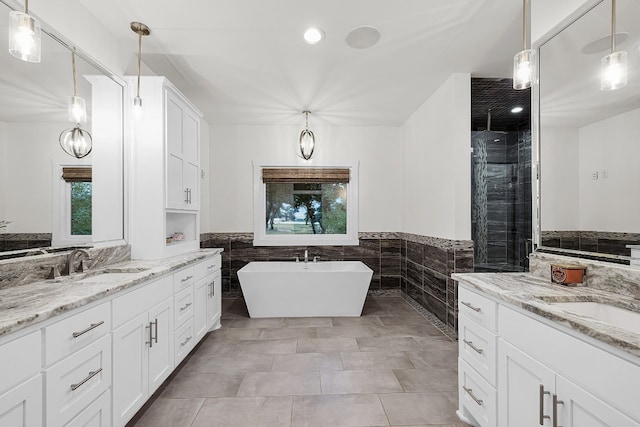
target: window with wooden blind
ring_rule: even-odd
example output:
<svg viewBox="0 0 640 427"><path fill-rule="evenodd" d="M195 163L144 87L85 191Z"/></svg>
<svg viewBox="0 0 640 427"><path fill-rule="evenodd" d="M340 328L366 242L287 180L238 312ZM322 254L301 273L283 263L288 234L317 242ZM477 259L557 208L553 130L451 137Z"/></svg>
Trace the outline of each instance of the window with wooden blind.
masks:
<svg viewBox="0 0 640 427"><path fill-rule="evenodd" d="M357 162L345 165L320 167L291 167L264 165L254 165L254 246L280 245L343 245L358 244L357 233Z"/></svg>

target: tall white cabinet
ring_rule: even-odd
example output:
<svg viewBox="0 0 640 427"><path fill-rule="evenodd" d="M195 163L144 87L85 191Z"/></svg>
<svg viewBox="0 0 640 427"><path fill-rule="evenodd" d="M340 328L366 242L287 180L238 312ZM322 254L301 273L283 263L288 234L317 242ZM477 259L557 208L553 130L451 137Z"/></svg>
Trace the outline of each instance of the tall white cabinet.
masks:
<svg viewBox="0 0 640 427"><path fill-rule="evenodd" d="M202 114L165 77L141 77L140 90L143 106L140 114L132 113L128 124L132 163L130 179L131 221L130 233L133 259L155 259L199 250L200 153L200 126ZM136 90L136 78L129 77L129 88L132 100Z"/></svg>

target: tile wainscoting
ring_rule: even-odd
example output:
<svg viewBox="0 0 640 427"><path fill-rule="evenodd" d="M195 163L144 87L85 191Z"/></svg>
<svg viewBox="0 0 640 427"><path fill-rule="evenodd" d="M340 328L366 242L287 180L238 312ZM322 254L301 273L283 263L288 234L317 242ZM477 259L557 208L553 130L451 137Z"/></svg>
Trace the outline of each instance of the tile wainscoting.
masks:
<svg viewBox="0 0 640 427"><path fill-rule="evenodd" d="M630 249L625 246L639 244L640 240L640 233L605 232L599 231L542 231L541 234L542 245L549 247L583 251L597 253L603 253L622 256L630 256Z"/></svg>
<svg viewBox="0 0 640 427"><path fill-rule="evenodd" d="M222 282L223 292L227 295L240 295L240 288L236 272L250 261L293 261L297 255L302 257L306 248L310 257L317 256L323 261L360 260L374 271L370 289L371 294L379 294L388 291L401 291L432 313L446 326L453 330L457 330L457 283L450 278L451 273L473 272L473 243L469 241L460 241L436 238L405 233L381 232L359 233L359 246L284 246L254 247L252 233L205 233L201 235L201 248L223 248L222 259Z"/></svg>

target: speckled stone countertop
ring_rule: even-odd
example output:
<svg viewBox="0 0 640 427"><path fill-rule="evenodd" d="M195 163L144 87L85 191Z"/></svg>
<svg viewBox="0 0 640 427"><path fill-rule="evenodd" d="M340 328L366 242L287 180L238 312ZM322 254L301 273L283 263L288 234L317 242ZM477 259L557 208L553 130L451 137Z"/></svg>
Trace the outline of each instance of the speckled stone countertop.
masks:
<svg viewBox="0 0 640 427"><path fill-rule="evenodd" d="M194 262L212 257L222 252L222 249L204 249L200 251L157 260L139 260L123 262L83 273L12 287L0 290L0 337L98 300L135 286L139 284L170 273ZM98 276L105 272L103 282ZM88 282L83 282L83 279L92 279Z"/></svg>
<svg viewBox="0 0 640 427"><path fill-rule="evenodd" d="M634 355L640 357L640 334L614 326L587 316L568 311L550 303L559 302L599 302L631 310L640 313L640 301L632 298L603 290L581 286L577 287L569 287L555 284L528 273L470 273L468 274L453 274L452 277L483 293L526 310L605 343Z"/></svg>

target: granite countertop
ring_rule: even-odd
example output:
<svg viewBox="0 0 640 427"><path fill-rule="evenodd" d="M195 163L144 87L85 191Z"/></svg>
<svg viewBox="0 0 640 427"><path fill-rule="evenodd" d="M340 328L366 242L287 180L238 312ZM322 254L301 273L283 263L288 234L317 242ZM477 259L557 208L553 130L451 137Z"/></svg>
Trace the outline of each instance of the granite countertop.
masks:
<svg viewBox="0 0 640 427"><path fill-rule="evenodd" d="M106 267L75 274L71 276L61 276L57 278L8 288L0 290L0 337L98 300L135 286L139 284L170 273L197 261L210 258L222 252L222 249L203 249L196 252L179 255L165 259L128 261L110 265Z"/></svg>
<svg viewBox="0 0 640 427"><path fill-rule="evenodd" d="M640 334L597 320L593 318L568 311L551 303L558 302L601 302L640 313L640 301L628 296L620 295L616 293L582 286L570 287L555 284L529 273L468 273L466 274L452 274L452 278L459 281L463 281L473 288L483 293L526 310L605 343L636 356L640 356Z"/></svg>

